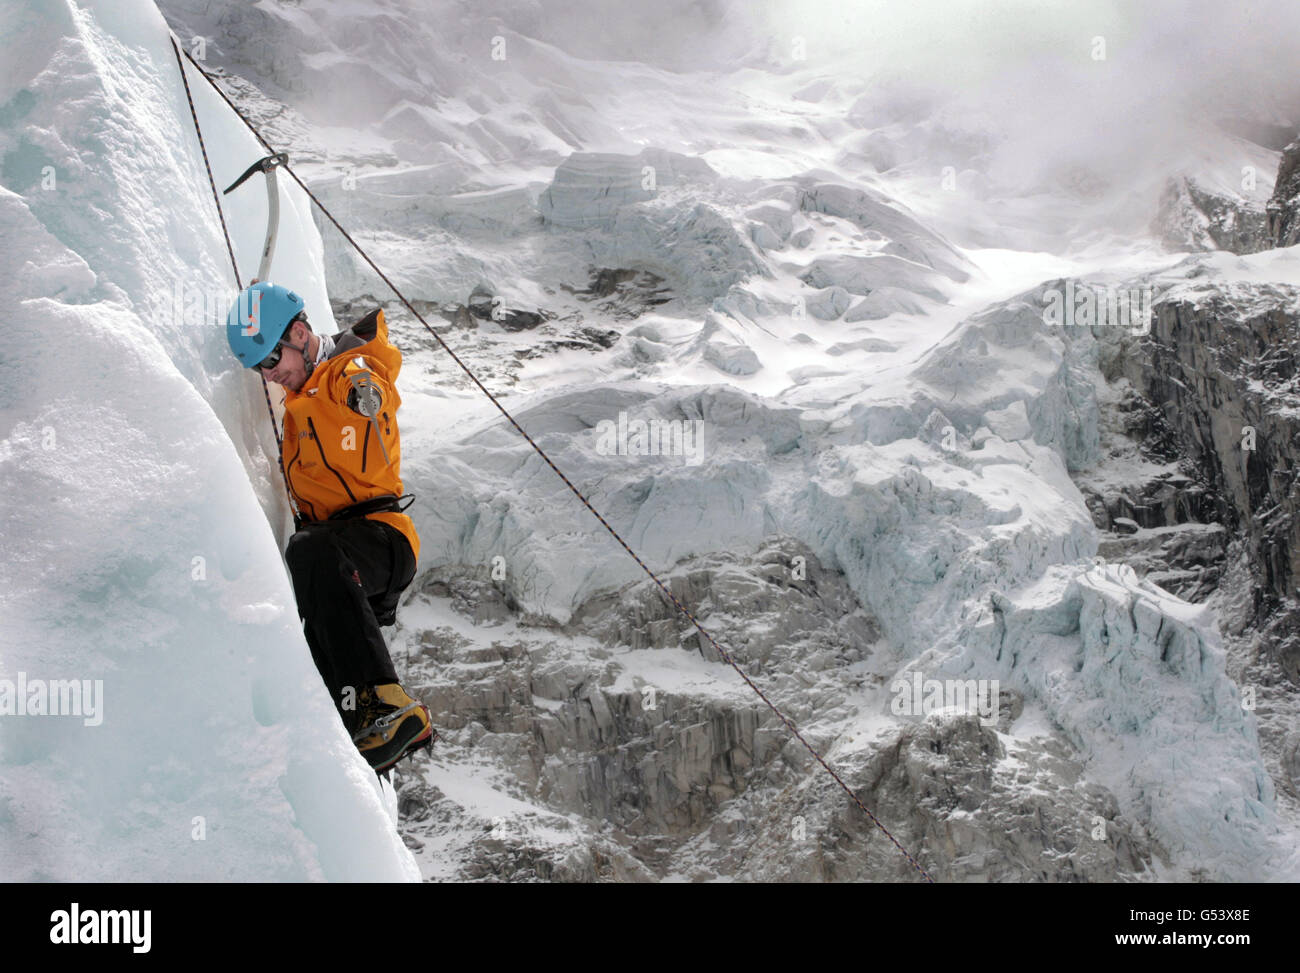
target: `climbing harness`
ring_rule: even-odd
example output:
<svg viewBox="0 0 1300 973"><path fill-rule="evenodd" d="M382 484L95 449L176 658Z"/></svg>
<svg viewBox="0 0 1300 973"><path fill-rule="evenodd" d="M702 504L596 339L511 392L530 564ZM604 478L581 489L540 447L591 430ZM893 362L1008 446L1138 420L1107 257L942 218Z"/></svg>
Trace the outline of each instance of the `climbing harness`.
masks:
<svg viewBox="0 0 1300 973"><path fill-rule="evenodd" d="M380 512L403 512L415 501L414 494L404 494L400 497L389 494L385 494L341 508L330 515L326 521L315 521L303 516L295 517L295 529L300 530L324 523L336 522L361 517Z"/></svg>
<svg viewBox="0 0 1300 973"><path fill-rule="evenodd" d="M726 663L731 666L858 807L903 855L925 882L933 883L934 879L865 805L853 790L804 737L793 723L745 673L726 650L707 632L696 618L628 545L623 539L445 342L290 167L282 158L267 169L270 181L276 168L283 168L364 260L389 287L401 302L424 327L568 487L645 572L677 609L683 613ZM271 146L205 70L186 52L185 56L266 149L270 155L249 169L234 185L239 184L261 166L282 155ZM180 49L173 36L172 43L180 63ZM213 191L220 214L220 202L213 182ZM234 256L227 233L227 244L233 264ZM193 114L195 126L199 130L197 114ZM186 80L187 98L190 89ZM208 157L204 149L205 166ZM180 71L185 75L183 62Z"/></svg>

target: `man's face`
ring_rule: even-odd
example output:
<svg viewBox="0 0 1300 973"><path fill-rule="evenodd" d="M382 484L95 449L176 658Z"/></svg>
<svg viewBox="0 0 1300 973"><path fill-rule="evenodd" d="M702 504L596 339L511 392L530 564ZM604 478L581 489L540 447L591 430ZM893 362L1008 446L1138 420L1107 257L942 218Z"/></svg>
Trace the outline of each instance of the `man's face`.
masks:
<svg viewBox="0 0 1300 973"><path fill-rule="evenodd" d="M282 338L280 361L272 368L264 371L265 378L270 381L296 392L300 391L307 378L305 357L298 349L309 343L309 331L299 322L295 322Z"/></svg>

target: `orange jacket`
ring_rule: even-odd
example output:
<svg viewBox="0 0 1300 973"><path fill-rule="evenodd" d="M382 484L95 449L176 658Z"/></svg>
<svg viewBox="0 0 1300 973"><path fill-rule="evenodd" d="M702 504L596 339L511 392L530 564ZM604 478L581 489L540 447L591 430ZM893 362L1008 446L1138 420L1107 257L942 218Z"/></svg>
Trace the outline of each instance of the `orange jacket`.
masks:
<svg viewBox="0 0 1300 973"><path fill-rule="evenodd" d="M402 402L395 385L402 361L401 352L389 342L383 310L377 309L336 337L336 347L330 357L316 366L299 392L286 389L284 424L284 470L301 516L321 522L337 511L352 504L386 494L400 497L404 491L400 475L400 442L396 414ZM404 534L418 560L420 544L412 519L403 512L376 512L365 517L389 523Z"/></svg>

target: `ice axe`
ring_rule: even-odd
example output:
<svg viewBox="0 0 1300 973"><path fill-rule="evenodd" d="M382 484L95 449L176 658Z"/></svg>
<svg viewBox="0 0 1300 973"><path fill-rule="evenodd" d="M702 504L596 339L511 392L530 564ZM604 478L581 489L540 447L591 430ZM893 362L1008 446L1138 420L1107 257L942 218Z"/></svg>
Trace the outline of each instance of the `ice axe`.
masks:
<svg viewBox="0 0 1300 973"><path fill-rule="evenodd" d="M278 229L279 207L279 197L276 170L278 166L287 165L287 153L282 152L269 155L252 164L237 180L224 190L223 195L227 195L257 172L265 172L268 197L268 221L266 239L256 279L261 280L267 279L274 251Z"/></svg>

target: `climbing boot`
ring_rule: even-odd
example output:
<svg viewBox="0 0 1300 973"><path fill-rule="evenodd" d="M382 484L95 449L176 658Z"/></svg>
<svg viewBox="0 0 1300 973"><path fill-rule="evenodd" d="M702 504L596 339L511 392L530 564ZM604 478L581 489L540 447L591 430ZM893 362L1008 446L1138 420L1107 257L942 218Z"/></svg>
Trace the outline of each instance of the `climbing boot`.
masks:
<svg viewBox="0 0 1300 973"><path fill-rule="evenodd" d="M388 683L364 688L358 696L358 715L360 728L353 734L353 739L362 754L377 772L384 772L405 755L430 746L436 736L431 724L429 712L425 705L409 696L398 683Z"/></svg>

